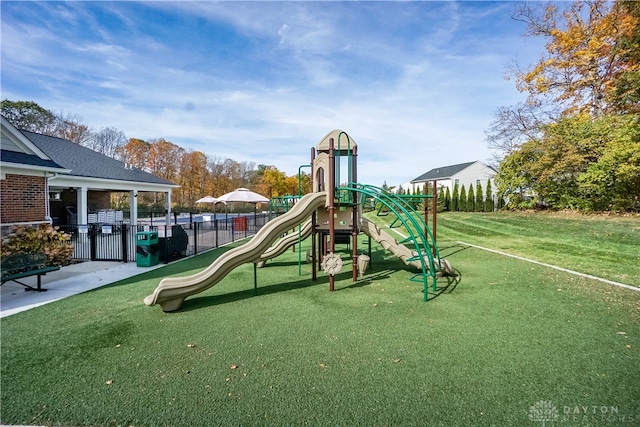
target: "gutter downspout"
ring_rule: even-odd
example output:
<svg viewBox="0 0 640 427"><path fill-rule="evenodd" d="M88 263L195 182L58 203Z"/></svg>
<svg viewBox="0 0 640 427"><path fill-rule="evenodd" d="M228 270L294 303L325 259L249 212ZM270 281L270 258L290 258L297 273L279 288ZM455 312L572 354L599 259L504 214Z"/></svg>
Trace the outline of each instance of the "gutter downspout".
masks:
<svg viewBox="0 0 640 427"><path fill-rule="evenodd" d="M45 212L45 220L51 225L53 221L50 215L50 198L49 181L55 179L60 175L57 173L53 173L45 172L45 198L44 202Z"/></svg>

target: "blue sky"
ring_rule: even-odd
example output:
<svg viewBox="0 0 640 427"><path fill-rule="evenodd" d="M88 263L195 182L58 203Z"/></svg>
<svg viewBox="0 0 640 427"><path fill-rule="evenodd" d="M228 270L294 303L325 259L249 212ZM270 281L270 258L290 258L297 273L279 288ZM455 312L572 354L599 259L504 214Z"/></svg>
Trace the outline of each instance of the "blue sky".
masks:
<svg viewBox="0 0 640 427"><path fill-rule="evenodd" d="M186 1L132 2L21 2L1 1L1 99L34 101L50 110L77 115L96 130L113 126L131 137L147 140L163 138L183 147L203 152L212 157L272 165L291 176L310 161L310 150L332 129L344 129L358 144L358 182L375 185L398 185L436 167L476 160L491 160L484 133L498 107L516 104L525 98L504 75L515 60L524 68L535 62L543 51L543 41L523 38L524 24L511 20L515 2L444 2L422 1L388 2L230 2Z"/></svg>

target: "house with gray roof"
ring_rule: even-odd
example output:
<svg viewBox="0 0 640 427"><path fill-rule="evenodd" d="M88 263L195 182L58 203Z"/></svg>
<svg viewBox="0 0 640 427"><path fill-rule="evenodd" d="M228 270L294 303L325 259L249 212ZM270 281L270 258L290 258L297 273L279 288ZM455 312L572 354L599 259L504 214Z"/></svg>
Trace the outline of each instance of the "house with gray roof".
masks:
<svg viewBox="0 0 640 427"><path fill-rule="evenodd" d="M455 184L459 189L464 185L466 189L471 185L475 186L480 183L484 191L487 187L487 182L491 181L494 197L496 187L493 182L496 174L496 170L480 161L475 161L445 166L434 168L419 176L399 186L404 190L414 192L419 188L422 193L426 184L430 189L435 180L438 190L441 188L446 189L447 187L452 195Z"/></svg>
<svg viewBox="0 0 640 427"><path fill-rule="evenodd" d="M2 214L1 223L4 225L16 223L35 223L46 221L63 223L67 222L70 206L75 212L74 223L87 225L90 212L110 209L111 192L126 192L129 196L131 211L129 221L132 225L137 223L137 196L139 192L157 192L166 194L167 206L167 222L170 218L171 190L178 186L142 170L130 167L122 162L64 139L31 132L18 130L2 116L2 138L0 164L2 171ZM24 180L23 176L35 176L40 183L39 191L24 188L20 183ZM32 205L42 205L43 209L32 209ZM22 194L22 198L15 198L15 194ZM17 214L11 211L22 212Z"/></svg>

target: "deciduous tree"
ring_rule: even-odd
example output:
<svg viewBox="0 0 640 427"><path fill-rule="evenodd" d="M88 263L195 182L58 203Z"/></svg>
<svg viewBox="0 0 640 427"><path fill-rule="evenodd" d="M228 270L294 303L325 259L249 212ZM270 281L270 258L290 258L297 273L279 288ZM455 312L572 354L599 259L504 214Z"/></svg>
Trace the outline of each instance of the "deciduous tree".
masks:
<svg viewBox="0 0 640 427"><path fill-rule="evenodd" d="M208 178L207 161L206 155L199 151L192 150L183 152L180 161L179 172L177 177L180 187L173 190L172 200L178 205L184 207L195 207L195 201L204 196L211 195L205 191Z"/></svg>
<svg viewBox="0 0 640 427"><path fill-rule="evenodd" d="M630 149L636 142L637 117L640 107L640 4L630 1L580 0L571 4L549 3L542 13L529 4L520 7L514 17L527 23L526 35L546 37L545 52L537 63L529 70L515 69L516 87L529 95L526 104L529 108L500 110L487 135L488 144L503 154L496 180L500 197L505 196L511 205L528 207L542 204L554 208L605 209L638 209L636 184L638 180L637 158Z"/></svg>
<svg viewBox="0 0 640 427"><path fill-rule="evenodd" d="M67 114L63 116L61 112L57 117L55 128L52 135L77 143L77 144L85 146L89 144L93 137L93 131L80 117L74 114Z"/></svg>
<svg viewBox="0 0 640 427"><path fill-rule="evenodd" d="M292 188L291 183L287 183L287 178L285 174L273 166L266 167L262 175L262 180L258 187L258 192L261 194L271 195L275 197L283 196L287 194L291 194Z"/></svg>
<svg viewBox="0 0 640 427"><path fill-rule="evenodd" d="M151 174L168 181L175 181L179 170L180 161L185 151L184 148L178 146L162 138L150 143L149 147L149 151L147 159L147 166Z"/></svg>
<svg viewBox="0 0 640 427"><path fill-rule="evenodd" d="M597 210L640 210L640 118L636 115L629 114L624 116L604 117L595 126L603 128L597 138L599 143L603 144L602 153L596 161L588 163L584 172L577 177L580 199L585 202L587 208Z"/></svg>
<svg viewBox="0 0 640 427"><path fill-rule="evenodd" d="M127 143L126 135L121 131L113 127L102 128L99 132L93 134L91 139L87 142L85 146L110 157L116 158L118 155L118 150Z"/></svg>
<svg viewBox="0 0 640 427"><path fill-rule="evenodd" d="M44 108L32 101L13 101L5 99L0 102L2 115L16 128L26 130L32 132L44 134L51 134L55 128L57 118L54 113Z"/></svg>
<svg viewBox="0 0 640 427"><path fill-rule="evenodd" d="M548 105L546 110L538 103L534 104L530 103L520 103L515 106L507 107L501 107L496 111L488 129L485 133L488 147L493 150L494 161L498 164L504 157L520 147L525 142L540 136L540 126L550 121L558 116Z"/></svg>
<svg viewBox="0 0 640 427"><path fill-rule="evenodd" d="M541 98L549 98L562 109L564 115L582 113L598 116L610 111L612 106L608 102L616 88L615 81L628 69L628 65L624 60L630 48L616 44L622 37L631 33L637 23L624 7L613 7L611 3L604 0L585 0L575 2L568 7L561 9L557 3L551 3L546 6L544 13L539 13L527 3L517 11L514 18L525 22L527 26L527 35L542 36L547 39L546 52L531 70L516 70L516 84L519 90L529 94L529 103L534 104Z"/></svg>
<svg viewBox="0 0 640 427"><path fill-rule="evenodd" d="M556 123L545 126L542 139L527 142L520 149L505 158L497 177L501 193L508 196L510 204L529 206L522 197L528 190L535 196L532 202L558 208L601 209L638 209L638 195L640 191L640 125L637 115L605 116L594 119L586 115L564 118Z"/></svg>
<svg viewBox="0 0 640 427"><path fill-rule="evenodd" d="M624 65L624 69L615 83L615 89L610 95L610 101L616 111L620 111L630 113L640 113L640 14L640 2L633 0L623 0L615 3L614 7L622 9L621 14L626 21L624 28L620 33L620 37L616 45L619 52L619 60Z"/></svg>
<svg viewBox="0 0 640 427"><path fill-rule="evenodd" d="M120 160L130 167L134 167L142 170L146 170L147 158L149 154L150 147L149 143L140 139L130 138L126 144L116 149L117 157Z"/></svg>

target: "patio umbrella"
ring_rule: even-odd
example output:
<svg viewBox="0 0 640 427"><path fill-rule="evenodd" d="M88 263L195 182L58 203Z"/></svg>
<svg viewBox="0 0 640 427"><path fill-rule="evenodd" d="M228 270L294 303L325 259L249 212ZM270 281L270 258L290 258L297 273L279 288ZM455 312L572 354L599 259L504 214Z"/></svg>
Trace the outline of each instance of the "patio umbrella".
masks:
<svg viewBox="0 0 640 427"><path fill-rule="evenodd" d="M235 202L240 203L254 203L254 224L256 221L256 215L257 215L255 207L257 203L268 203L269 199L257 193L251 191L245 188L238 188L231 192L225 194L217 198L218 201L226 204Z"/></svg>
<svg viewBox="0 0 640 427"><path fill-rule="evenodd" d="M216 215L215 204L219 202L219 200L211 196L206 196L202 198L197 200L196 203L212 203L213 205L213 209L214 219L215 221Z"/></svg>
<svg viewBox="0 0 640 427"><path fill-rule="evenodd" d="M225 194L217 198L217 201L228 203L232 202L255 203L268 203L269 199L257 193L251 191L245 188L239 188L231 192Z"/></svg>
<svg viewBox="0 0 640 427"><path fill-rule="evenodd" d="M202 198L197 200L196 203L217 203L219 200L211 196L206 196Z"/></svg>

